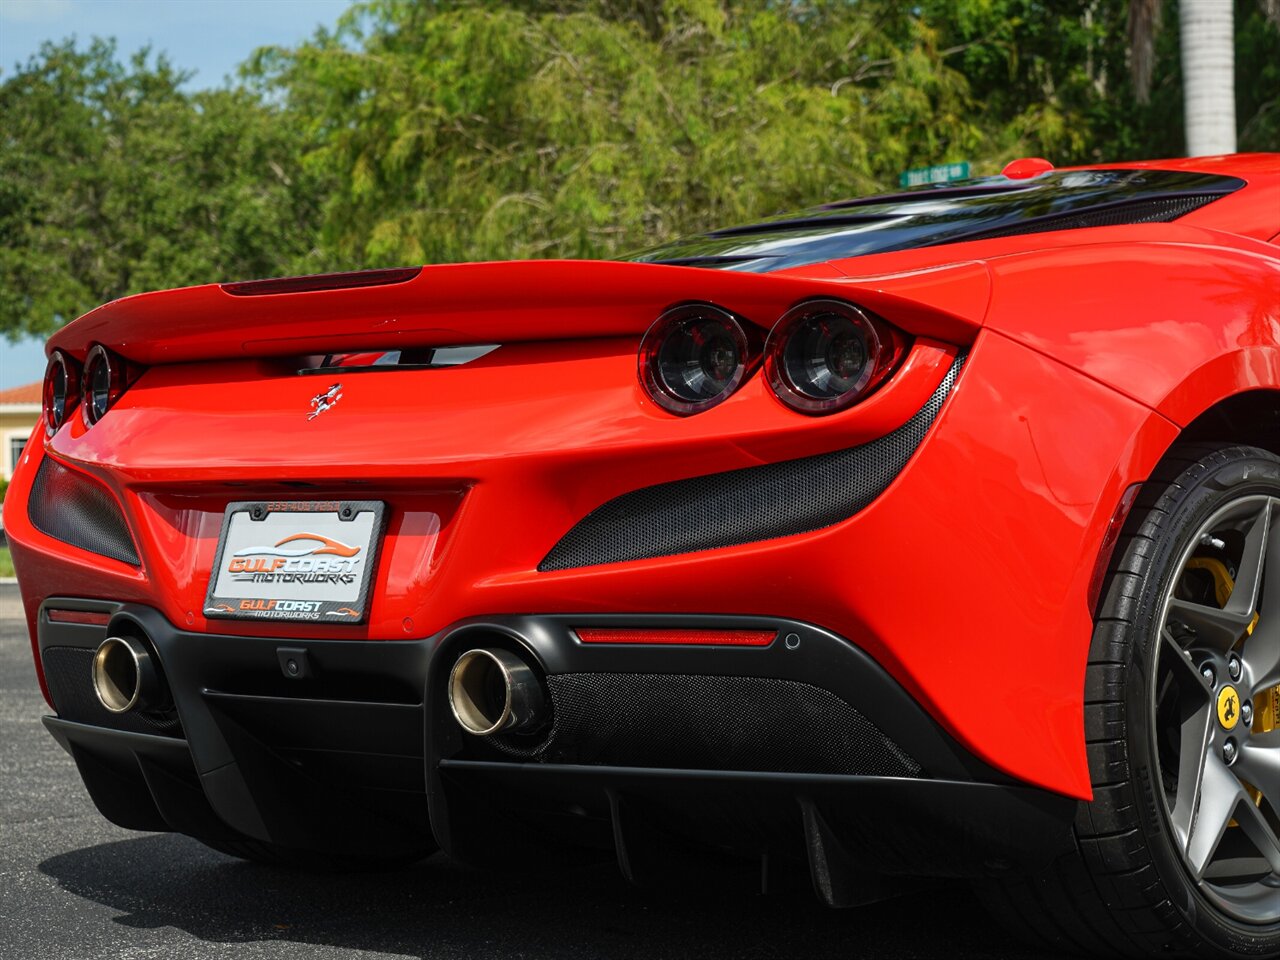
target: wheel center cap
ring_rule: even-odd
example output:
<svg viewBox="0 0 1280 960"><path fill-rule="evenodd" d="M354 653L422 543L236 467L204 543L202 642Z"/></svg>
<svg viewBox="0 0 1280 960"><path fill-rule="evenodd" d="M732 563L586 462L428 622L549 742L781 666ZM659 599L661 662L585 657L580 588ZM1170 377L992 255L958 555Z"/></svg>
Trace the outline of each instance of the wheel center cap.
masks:
<svg viewBox="0 0 1280 960"><path fill-rule="evenodd" d="M1220 692L1217 699L1217 711L1220 724L1223 728L1229 731L1235 729L1240 720L1240 700L1239 695L1235 687L1227 684Z"/></svg>

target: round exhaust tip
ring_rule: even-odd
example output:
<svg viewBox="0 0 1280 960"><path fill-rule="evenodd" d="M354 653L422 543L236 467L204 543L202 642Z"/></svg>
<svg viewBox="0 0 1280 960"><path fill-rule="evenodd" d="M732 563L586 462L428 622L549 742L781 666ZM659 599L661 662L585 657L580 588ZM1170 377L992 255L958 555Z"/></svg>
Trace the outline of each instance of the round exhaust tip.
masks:
<svg viewBox="0 0 1280 960"><path fill-rule="evenodd" d="M92 665L92 676L94 691L101 705L111 713L123 713L133 709L138 705L142 691L140 657L132 642L120 637L109 637L97 648ZM147 656L144 649L141 656Z"/></svg>
<svg viewBox="0 0 1280 960"><path fill-rule="evenodd" d="M92 683L95 694L100 704L111 713L123 713L133 710L164 710L170 705L170 698L148 644L141 639L131 636L110 636L100 644L95 653L92 664Z"/></svg>
<svg viewBox="0 0 1280 960"><path fill-rule="evenodd" d="M448 692L450 708L455 719L467 732L477 736L488 736L502 732L516 732L535 728L542 723L546 713L546 704L541 685L533 669L520 657L501 649L474 648L465 652L453 666L449 679Z"/></svg>

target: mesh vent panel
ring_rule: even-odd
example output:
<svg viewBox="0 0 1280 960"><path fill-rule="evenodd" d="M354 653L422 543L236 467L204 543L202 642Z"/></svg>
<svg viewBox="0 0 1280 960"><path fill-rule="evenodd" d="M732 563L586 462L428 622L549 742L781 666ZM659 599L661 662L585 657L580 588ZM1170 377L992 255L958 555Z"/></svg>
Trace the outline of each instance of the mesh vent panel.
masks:
<svg viewBox="0 0 1280 960"><path fill-rule="evenodd" d="M759 677L597 673L551 675L547 678L555 715L551 732L539 747L521 750L513 738L495 743L506 753L541 762L694 769L912 777L921 775L921 767L851 705L831 692L802 682Z"/></svg>
<svg viewBox="0 0 1280 960"><path fill-rule="evenodd" d="M1074 229L1171 221L1220 197L1214 194L1155 199L1069 214L1045 217L1014 226L953 238L946 242L952 242L999 238Z"/></svg>
<svg viewBox="0 0 1280 960"><path fill-rule="evenodd" d="M146 714L136 711L120 714L111 713L99 704L93 689L91 670L95 651L91 649L54 646L42 650L42 661L49 690L59 717L66 720L124 731L157 735L181 736L180 727L175 715Z"/></svg>
<svg viewBox="0 0 1280 960"><path fill-rule="evenodd" d="M140 561L118 503L108 490L95 480L66 468L47 456L42 462L32 486L28 507L29 518L33 526L46 535L93 553L138 566Z"/></svg>
<svg viewBox="0 0 1280 960"><path fill-rule="evenodd" d="M602 505L579 522L549 552L537 569L552 571L720 548L813 531L846 520L876 499L900 473L928 432L956 381L965 359L959 355L928 403L904 425L886 436L857 447L816 456L665 483L630 492Z"/></svg>

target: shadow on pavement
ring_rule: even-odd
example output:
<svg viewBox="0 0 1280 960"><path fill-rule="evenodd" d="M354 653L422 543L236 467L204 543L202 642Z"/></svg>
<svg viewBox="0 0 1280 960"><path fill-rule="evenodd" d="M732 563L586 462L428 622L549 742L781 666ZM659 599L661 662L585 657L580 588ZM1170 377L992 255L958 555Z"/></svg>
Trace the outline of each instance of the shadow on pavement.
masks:
<svg viewBox="0 0 1280 960"><path fill-rule="evenodd" d="M853 911L830 911L808 896L696 893L691 896L656 897L627 886L609 864L523 876L482 874L467 870L439 855L405 870L375 874L316 875L270 868L232 860L178 835L143 835L138 838L81 849L44 860L40 869L68 892L120 912L115 923L136 928L176 927L201 940L220 944L279 940L413 957L733 957L1016 958L1042 955L1012 947L965 887L954 887Z"/></svg>

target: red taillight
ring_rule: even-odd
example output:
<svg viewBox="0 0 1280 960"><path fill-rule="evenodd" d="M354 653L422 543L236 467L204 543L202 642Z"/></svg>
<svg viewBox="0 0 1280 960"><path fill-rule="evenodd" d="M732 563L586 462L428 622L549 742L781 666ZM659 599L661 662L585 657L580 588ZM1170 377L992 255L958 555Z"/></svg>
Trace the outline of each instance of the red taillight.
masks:
<svg viewBox="0 0 1280 960"><path fill-rule="evenodd" d="M583 643L610 644L642 644L744 646L762 647L771 644L776 637L776 631L732 629L719 630L707 629L623 628L578 628L574 631Z"/></svg>
<svg viewBox="0 0 1280 960"><path fill-rule="evenodd" d="M889 324L851 304L833 300L818 300L799 304L781 317L770 333L765 351L765 373L776 395L790 408L809 414L825 414L845 409L868 395L891 374L905 352L905 337Z"/></svg>
<svg viewBox="0 0 1280 960"><path fill-rule="evenodd" d="M43 387L43 408L46 431L51 437L66 421L79 399L79 374L76 365L59 351L55 351L51 356L47 365Z"/></svg>
<svg viewBox="0 0 1280 960"><path fill-rule="evenodd" d="M687 415L704 411L726 400L745 380L751 360L750 341L741 324L727 311L705 304L690 304L668 310L650 327L642 342L639 357L639 377L651 399L671 413Z"/></svg>
<svg viewBox="0 0 1280 960"><path fill-rule="evenodd" d="M98 344L90 350L86 360L83 378L83 399L82 406L83 418L87 427L96 424L117 401L141 371L127 361Z"/></svg>

